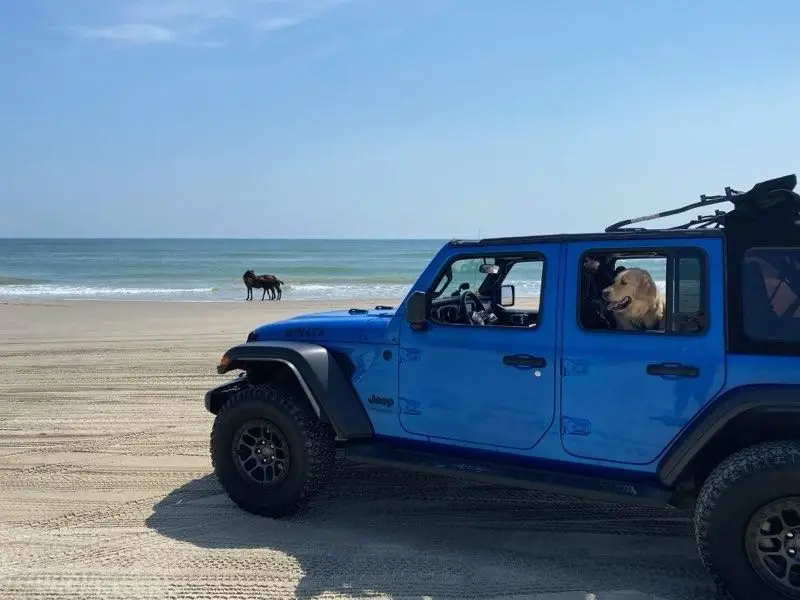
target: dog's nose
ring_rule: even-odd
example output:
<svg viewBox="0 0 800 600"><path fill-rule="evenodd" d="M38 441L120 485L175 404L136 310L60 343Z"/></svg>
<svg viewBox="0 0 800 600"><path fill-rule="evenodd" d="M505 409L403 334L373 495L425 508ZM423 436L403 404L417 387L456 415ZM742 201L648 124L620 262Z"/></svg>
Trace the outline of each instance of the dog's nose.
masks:
<svg viewBox="0 0 800 600"><path fill-rule="evenodd" d="M603 299L606 300L610 299L609 298L609 295L610 293L608 289L607 288L603 290L601 294Z"/></svg>

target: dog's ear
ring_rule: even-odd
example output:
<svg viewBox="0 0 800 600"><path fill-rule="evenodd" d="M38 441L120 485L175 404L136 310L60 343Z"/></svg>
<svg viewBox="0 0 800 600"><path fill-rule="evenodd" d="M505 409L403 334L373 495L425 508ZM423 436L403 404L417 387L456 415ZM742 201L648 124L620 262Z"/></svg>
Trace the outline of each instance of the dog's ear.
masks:
<svg viewBox="0 0 800 600"><path fill-rule="evenodd" d="M645 271L641 271L638 280L636 288L636 296L642 297L655 296L657 292L657 288L655 283L650 274Z"/></svg>

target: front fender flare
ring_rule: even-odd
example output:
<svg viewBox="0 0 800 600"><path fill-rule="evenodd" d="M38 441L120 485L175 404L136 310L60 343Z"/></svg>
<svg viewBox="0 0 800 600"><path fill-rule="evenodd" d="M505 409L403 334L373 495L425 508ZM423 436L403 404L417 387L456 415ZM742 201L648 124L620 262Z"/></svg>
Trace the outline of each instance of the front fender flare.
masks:
<svg viewBox="0 0 800 600"><path fill-rule="evenodd" d="M658 467L658 476L662 484L672 486L676 483L695 457L706 447L723 428L735 418L747 412L780 413L800 413L800 385L755 384L738 387L727 391L710 403L679 435L672 443L659 462Z"/></svg>
<svg viewBox="0 0 800 600"><path fill-rule="evenodd" d="M232 347L225 352L217 368L218 373L223 374L236 369L244 369L260 363L281 363L289 368L297 379L318 417L328 419L337 435L343 438L362 438L374 436L374 429L366 411L356 392L331 353L325 348L317 344L289 341L266 341L262 342L249 342Z"/></svg>

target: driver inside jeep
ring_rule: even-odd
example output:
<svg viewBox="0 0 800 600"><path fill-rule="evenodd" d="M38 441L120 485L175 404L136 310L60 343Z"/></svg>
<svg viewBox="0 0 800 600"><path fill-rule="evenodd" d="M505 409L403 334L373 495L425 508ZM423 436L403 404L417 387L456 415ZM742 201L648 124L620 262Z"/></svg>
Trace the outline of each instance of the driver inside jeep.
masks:
<svg viewBox="0 0 800 600"><path fill-rule="evenodd" d="M435 322L453 325L535 327L539 321L538 294L530 301L517 303L516 286L508 283L508 276L513 268L514 281L521 281L521 287L530 287L538 292L541 275L541 262L514 258L472 258L456 260L441 276L430 295L430 319ZM529 277L522 271L533 270Z"/></svg>

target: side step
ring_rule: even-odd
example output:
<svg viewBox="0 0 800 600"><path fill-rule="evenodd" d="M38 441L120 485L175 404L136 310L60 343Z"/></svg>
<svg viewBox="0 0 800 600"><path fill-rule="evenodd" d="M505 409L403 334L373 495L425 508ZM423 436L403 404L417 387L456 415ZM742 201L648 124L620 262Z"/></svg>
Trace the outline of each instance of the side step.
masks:
<svg viewBox="0 0 800 600"><path fill-rule="evenodd" d="M649 481L620 479L543 469L520 465L513 465L485 459L427 452L419 449L400 447L377 441L349 443L344 446L342 454L345 459L355 462L469 479L476 481L517 488L561 494L589 499L641 506L666 507L674 492Z"/></svg>

